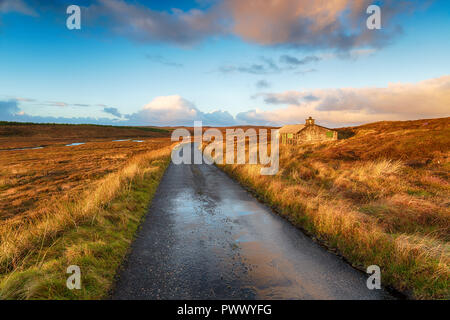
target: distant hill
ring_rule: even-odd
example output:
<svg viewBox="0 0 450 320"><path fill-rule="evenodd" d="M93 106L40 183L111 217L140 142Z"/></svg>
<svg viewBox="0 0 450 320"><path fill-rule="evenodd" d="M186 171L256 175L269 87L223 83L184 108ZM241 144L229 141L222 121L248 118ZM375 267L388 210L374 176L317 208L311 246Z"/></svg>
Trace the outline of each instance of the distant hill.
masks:
<svg viewBox="0 0 450 320"><path fill-rule="evenodd" d="M342 128L338 129L339 135L339 141L323 149L316 151L316 155L324 158L348 160L370 160L383 158L404 160L408 164L414 166L422 166L434 162L448 161L450 149L450 117L445 118L431 119L409 121L386 121L367 124L355 127Z"/></svg>
<svg viewBox="0 0 450 320"><path fill-rule="evenodd" d="M80 141L107 140L111 139L142 138L169 137L171 132L163 128L147 127L113 126L92 125L56 124L42 124L30 123L8 122L0 121L0 149L16 148L51 144L66 143L70 143Z"/></svg>

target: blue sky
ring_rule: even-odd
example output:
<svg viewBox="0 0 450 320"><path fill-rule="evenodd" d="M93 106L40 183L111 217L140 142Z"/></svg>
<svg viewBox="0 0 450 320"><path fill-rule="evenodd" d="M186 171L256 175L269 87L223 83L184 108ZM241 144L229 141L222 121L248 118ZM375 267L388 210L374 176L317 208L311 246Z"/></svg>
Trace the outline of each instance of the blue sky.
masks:
<svg viewBox="0 0 450 320"><path fill-rule="evenodd" d="M321 124L338 126L382 120L400 120L449 116L450 106L450 40L450 3L446 1L361 1L361 7L354 6L347 0L317 1L314 8L305 0L287 0L268 9L264 1L253 1L253 5L244 5L235 0L169 1L126 1L122 0L64 1L0 0L0 120L55 122L80 122L154 125L188 125L199 119L210 125L247 124L280 124L302 122L307 115L315 116ZM382 16L382 30L367 30L365 10L370 3L380 4ZM81 6L81 30L67 30L65 9L70 3Z"/></svg>

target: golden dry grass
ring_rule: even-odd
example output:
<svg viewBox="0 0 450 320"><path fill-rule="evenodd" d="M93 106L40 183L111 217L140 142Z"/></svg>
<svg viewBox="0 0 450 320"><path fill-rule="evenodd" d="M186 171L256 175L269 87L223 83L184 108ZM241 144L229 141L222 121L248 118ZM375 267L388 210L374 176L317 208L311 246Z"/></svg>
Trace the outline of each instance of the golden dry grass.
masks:
<svg viewBox="0 0 450 320"><path fill-rule="evenodd" d="M149 201L155 190L170 158L171 143L167 132L143 131L139 129L90 126L26 125L0 126L0 150L28 146L36 146L37 142L45 144L46 148L34 150L0 151L0 298L13 299L64 299L69 298L78 299L103 298L111 286L116 269L120 264ZM65 269L70 263L82 266L85 273L83 290L75 292L68 290L65 285ZM111 142L123 138L142 139L141 143L130 141ZM63 144L86 141L84 145L67 147Z"/></svg>
<svg viewBox="0 0 450 320"><path fill-rule="evenodd" d="M54 145L62 145L74 142L99 141L109 141L117 139L124 139L128 138L141 139L169 137L169 131L160 128L142 127L106 126L92 125L47 124L31 124L0 121L0 150L18 148Z"/></svg>
<svg viewBox="0 0 450 320"><path fill-rule="evenodd" d="M292 146L280 146L280 171L274 176L263 176L259 174L260 165L224 165L223 169L251 189L262 199L295 224L301 227L318 238L329 247L337 250L354 265L362 269L374 263L382 268L383 283L407 294L411 297L422 299L450 299L450 209L449 161L450 151L450 118L409 122L385 123L373 124L341 130L349 138L329 143Z"/></svg>
<svg viewBox="0 0 450 320"><path fill-rule="evenodd" d="M109 173L117 171L127 162L130 157L152 150L162 148L170 143L167 138L152 138L140 143L130 141L118 142L89 142L84 145L67 147L57 145L35 150L0 151L0 221L13 218L18 219L38 214L41 209L58 200L68 200L89 185Z"/></svg>
<svg viewBox="0 0 450 320"><path fill-rule="evenodd" d="M67 147L50 147L45 149L20 151L7 151L8 155L0 160L3 171L2 178L10 181L0 194L1 198L0 207L2 211L0 226L0 265L3 270L15 268L22 257L34 248L29 243L35 244L35 240L25 240L46 237L51 237L69 222L76 225L77 217L81 218L89 212L112 199L121 185L140 172L142 162L152 158L161 156L160 152L167 152L167 148L170 144L169 139L154 139L142 143L122 142L89 143L81 146Z"/></svg>
<svg viewBox="0 0 450 320"><path fill-rule="evenodd" d="M53 198L47 202L45 206L22 213L19 217L4 219L0 225L0 297L18 299L53 298L103 298L111 286L115 272L139 223L139 217L143 215L149 198L155 190L170 157L171 142L167 139L140 146L128 146L129 156L120 163L114 163L117 169L100 177L78 189L72 189L67 196L57 200ZM85 281L93 283L79 292L71 292L65 288L65 277L64 268L71 264L83 265L84 270L90 271ZM88 154L86 149L80 149L77 153ZM109 157L108 153L103 153L103 157ZM99 154L91 160L98 160ZM135 187L142 184L142 190Z"/></svg>

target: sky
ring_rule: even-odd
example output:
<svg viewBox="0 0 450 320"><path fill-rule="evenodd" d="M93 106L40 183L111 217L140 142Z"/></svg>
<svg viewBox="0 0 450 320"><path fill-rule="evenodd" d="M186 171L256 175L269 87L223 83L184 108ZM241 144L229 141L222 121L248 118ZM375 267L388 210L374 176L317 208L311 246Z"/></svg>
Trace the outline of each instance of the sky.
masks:
<svg viewBox="0 0 450 320"><path fill-rule="evenodd" d="M385 120L407 120L450 116L450 2L445 0L424 1L404 0L377 1L373 0L196 0L174 1L77 0L0 0L0 120L11 121L173 126L178 125L193 125L194 120L202 120L205 125L277 125L304 123L304 119L312 115L320 125L339 127ZM373 3L381 8L381 29L368 30L366 22L370 15L365 11ZM81 9L81 30L67 29L68 5L78 5Z"/></svg>

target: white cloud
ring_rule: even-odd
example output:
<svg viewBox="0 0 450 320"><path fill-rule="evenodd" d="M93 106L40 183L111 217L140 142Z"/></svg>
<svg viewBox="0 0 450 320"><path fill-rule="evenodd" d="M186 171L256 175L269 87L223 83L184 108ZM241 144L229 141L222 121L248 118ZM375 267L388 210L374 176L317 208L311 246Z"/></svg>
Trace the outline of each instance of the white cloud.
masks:
<svg viewBox="0 0 450 320"><path fill-rule="evenodd" d="M155 125L168 126L183 125L192 126L194 121L199 120L203 121L205 125L231 125L235 122L233 117L227 111L216 111L209 113L205 113L201 111L192 103L178 95L174 95L170 96L161 96L154 99L146 105L139 112L126 116L132 124L138 124Z"/></svg>
<svg viewBox="0 0 450 320"><path fill-rule="evenodd" d="M103 109L103 113L104 112L108 114L110 114L116 117L117 118L121 118L122 116L118 109L113 107L104 107Z"/></svg>

